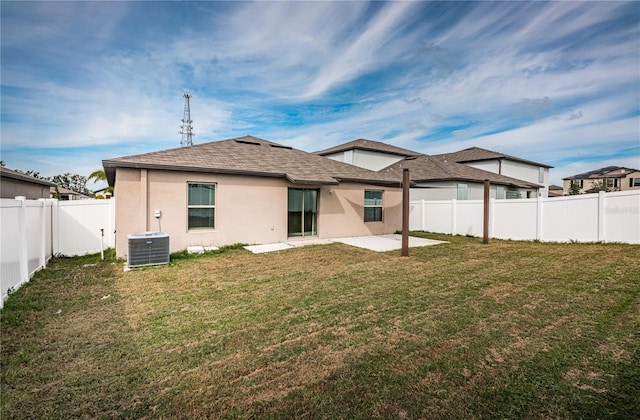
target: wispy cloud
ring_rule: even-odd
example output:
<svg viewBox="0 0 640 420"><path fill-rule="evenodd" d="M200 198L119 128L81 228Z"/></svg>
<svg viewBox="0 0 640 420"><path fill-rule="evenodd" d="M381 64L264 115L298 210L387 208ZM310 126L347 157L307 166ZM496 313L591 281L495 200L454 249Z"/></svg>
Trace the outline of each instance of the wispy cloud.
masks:
<svg viewBox="0 0 640 420"><path fill-rule="evenodd" d="M37 155L39 150L63 150L79 159L84 155L95 168L102 158L178 146L183 91L190 91L196 143L252 133L312 151L361 137L381 140L427 153L440 153L472 146L491 148L557 166L551 175L557 179L572 168L568 155L589 163L593 156L611 157L627 162L639 156L640 75L640 30L637 24L640 14L635 2L201 2L197 3L126 2L2 3L2 159L12 166L34 163L50 174L61 167L50 159L24 159L22 155Z"/></svg>

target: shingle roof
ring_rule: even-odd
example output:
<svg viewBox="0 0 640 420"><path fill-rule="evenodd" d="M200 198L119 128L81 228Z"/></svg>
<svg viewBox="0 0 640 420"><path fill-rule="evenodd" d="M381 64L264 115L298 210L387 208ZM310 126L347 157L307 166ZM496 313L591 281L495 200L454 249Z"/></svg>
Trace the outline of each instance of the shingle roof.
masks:
<svg viewBox="0 0 640 420"><path fill-rule="evenodd" d="M13 179L40 185L47 186L55 186L55 184L46 180L41 179L30 176L4 167L0 167L0 176Z"/></svg>
<svg viewBox="0 0 640 420"><path fill-rule="evenodd" d="M518 162L530 164L535 166L539 166L547 168L554 168L552 166L528 160L505 154L477 147L472 147L455 152L438 155L432 155L438 157L446 157L447 160L452 160L459 163L464 163L487 160L500 159L506 159Z"/></svg>
<svg viewBox="0 0 640 420"><path fill-rule="evenodd" d="M639 170L630 168L615 166L610 166L601 168L583 173L564 178L562 180L583 179L597 179L602 178L611 173L622 170L627 170L630 172L639 172ZM624 172L620 172L612 177L618 177L623 178L628 174Z"/></svg>
<svg viewBox="0 0 640 420"><path fill-rule="evenodd" d="M308 184L336 184L343 181L353 181L381 185L399 186L399 181L390 176L340 162L252 136L243 137L136 155L103 160L103 164L109 184L113 186L115 182L115 167L159 169L217 173L238 174L254 176L283 177L293 183Z"/></svg>
<svg viewBox="0 0 640 420"><path fill-rule="evenodd" d="M380 152L402 156L418 156L420 153L398 147L377 141L362 139L358 139L320 151L314 152L314 154L325 156L331 154L349 150L356 149Z"/></svg>
<svg viewBox="0 0 640 420"><path fill-rule="evenodd" d="M475 168L446 159L441 156L434 156L422 155L415 158L408 158L384 169L380 172L394 176L399 180L402 176L403 168L408 168L410 172L410 178L412 182L447 181L455 181L482 182L487 179L494 184L518 187L523 188L541 188L541 185L536 184L501 175Z"/></svg>

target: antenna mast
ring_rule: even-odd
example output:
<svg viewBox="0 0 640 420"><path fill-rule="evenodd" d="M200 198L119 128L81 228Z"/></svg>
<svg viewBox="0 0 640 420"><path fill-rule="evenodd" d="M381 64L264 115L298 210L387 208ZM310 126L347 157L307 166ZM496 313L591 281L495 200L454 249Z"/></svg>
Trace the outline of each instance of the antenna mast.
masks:
<svg viewBox="0 0 640 420"><path fill-rule="evenodd" d="M182 124L180 127L181 129L179 133L182 135L181 142L180 141L181 146L192 146L192 138L193 134L192 129L192 121L190 117L190 103L189 101L192 96L186 93L182 95L185 99L184 112L184 116L182 120Z"/></svg>

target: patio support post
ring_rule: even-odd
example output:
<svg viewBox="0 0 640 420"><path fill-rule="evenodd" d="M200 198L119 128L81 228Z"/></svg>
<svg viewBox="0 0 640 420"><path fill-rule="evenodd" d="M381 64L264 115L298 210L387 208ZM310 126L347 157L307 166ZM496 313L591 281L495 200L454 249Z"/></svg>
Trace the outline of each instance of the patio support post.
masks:
<svg viewBox="0 0 640 420"><path fill-rule="evenodd" d="M409 169L404 167L403 172L403 177L402 186L403 190L402 217L402 241L401 256L408 256L409 254L408 246L409 238L408 240L409 222L409 207L410 203L409 200L410 182Z"/></svg>
<svg viewBox="0 0 640 420"><path fill-rule="evenodd" d="M489 216L490 194L490 184L488 179L484 179L484 210L483 233L483 244L489 244Z"/></svg>

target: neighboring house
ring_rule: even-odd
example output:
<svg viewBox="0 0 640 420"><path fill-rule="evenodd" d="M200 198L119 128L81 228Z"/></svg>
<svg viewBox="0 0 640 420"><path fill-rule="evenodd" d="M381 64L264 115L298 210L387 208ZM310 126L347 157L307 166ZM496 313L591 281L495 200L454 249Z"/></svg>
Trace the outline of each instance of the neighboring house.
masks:
<svg viewBox="0 0 640 420"><path fill-rule="evenodd" d="M420 153L375 141L363 139L359 139L320 151L313 153L330 159L350 164L375 171L379 171L410 156L418 156Z"/></svg>
<svg viewBox="0 0 640 420"><path fill-rule="evenodd" d="M586 193L598 184L605 184L607 188L613 191L620 191L640 189L640 170L623 167L614 166L610 166L564 178L563 179L564 190L569 191L572 183L578 185L580 189L580 193Z"/></svg>
<svg viewBox="0 0 640 420"><path fill-rule="evenodd" d="M36 178L4 167L0 167L0 198L14 198L17 196L23 196L30 199L50 198L50 188L55 185L48 181Z"/></svg>
<svg viewBox="0 0 640 420"><path fill-rule="evenodd" d="M171 251L179 251L191 246L223 246L237 243L260 244L281 242L300 237L332 238L393 233L402 227L402 193L400 182L390 176L346 164L251 136L238 138L137 155L104 160L103 164L109 185L114 187L116 197L116 251L119 258L127 255L127 235L140 231L160 230L169 234Z"/></svg>
<svg viewBox="0 0 640 420"><path fill-rule="evenodd" d="M484 196L484 179L490 180L490 198L502 199L531 198L538 196L539 185L508 177L454 162L440 157L421 155L416 157L409 157L386 168L381 172L400 179L405 168L409 169L412 186L410 194L412 200L482 200Z"/></svg>
<svg viewBox="0 0 640 420"><path fill-rule="evenodd" d="M541 185L540 191L540 195L544 197L548 197L549 173L549 169L554 167L544 164L535 162L505 154L484 149L477 147L472 147L460 151L438 155L434 155L434 157L440 157L470 166L476 168L517 179L527 182Z"/></svg>
<svg viewBox="0 0 640 420"><path fill-rule="evenodd" d="M450 158L453 154L431 156L379 142L370 140L359 139L314 153L368 169L384 172L402 167L410 167L411 180L418 185L412 185L411 200L428 199L432 200L449 199L483 199L484 179L492 181L491 194L494 198L532 198L545 194L543 185L514 176L492 171L491 161L484 162L480 165L488 168L475 168L476 162L471 159L470 164L457 162L457 157ZM532 162L509 156L509 163L499 164L504 168L523 166L522 162ZM482 154L477 153L472 157L476 159L481 157L494 159L497 154L491 152ZM548 166L542 165L545 169L544 176L548 179ZM521 169L520 173L531 177L531 173ZM505 155L500 155L500 159L505 159ZM537 175L539 166L535 166Z"/></svg>
<svg viewBox="0 0 640 420"><path fill-rule="evenodd" d="M548 188L548 197L556 197L563 196L563 187L555 185L550 185Z"/></svg>
<svg viewBox="0 0 640 420"><path fill-rule="evenodd" d="M50 198L56 198L63 201L74 200L90 199L91 197L81 193L62 187L54 185L50 189Z"/></svg>
<svg viewBox="0 0 640 420"><path fill-rule="evenodd" d="M109 187L107 187L100 189L93 192L95 197L98 198L111 199L113 195Z"/></svg>

